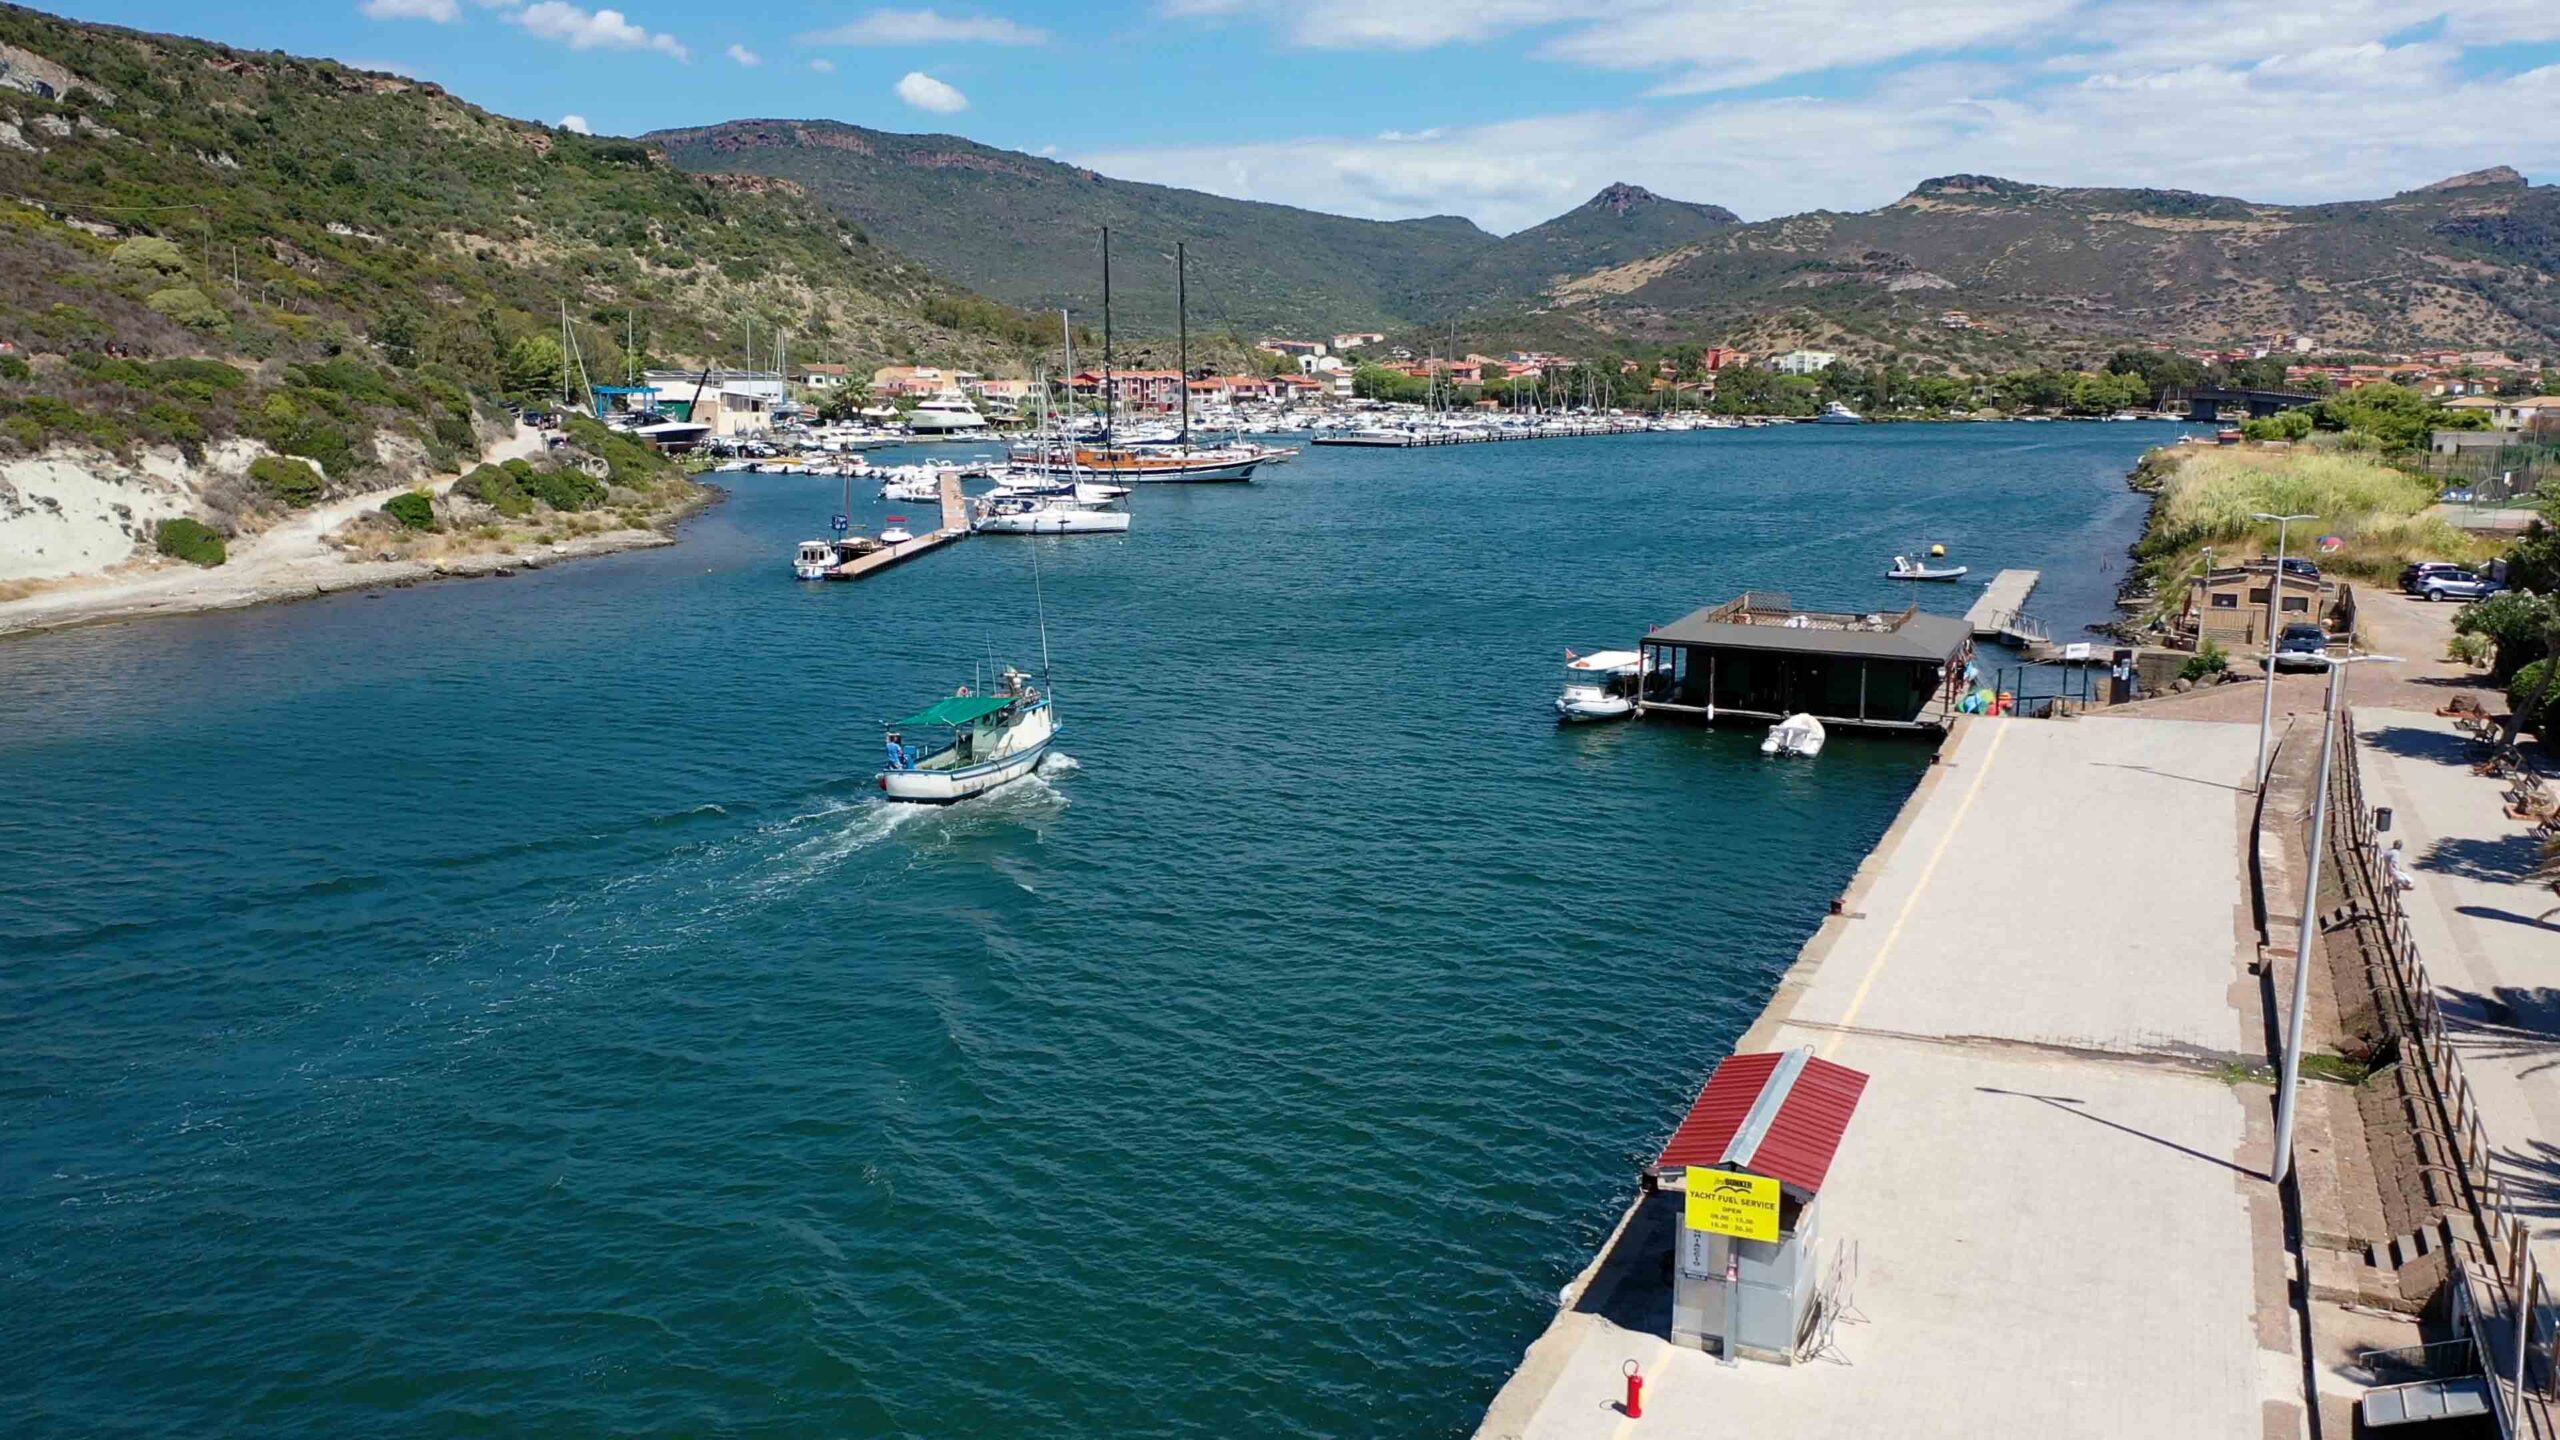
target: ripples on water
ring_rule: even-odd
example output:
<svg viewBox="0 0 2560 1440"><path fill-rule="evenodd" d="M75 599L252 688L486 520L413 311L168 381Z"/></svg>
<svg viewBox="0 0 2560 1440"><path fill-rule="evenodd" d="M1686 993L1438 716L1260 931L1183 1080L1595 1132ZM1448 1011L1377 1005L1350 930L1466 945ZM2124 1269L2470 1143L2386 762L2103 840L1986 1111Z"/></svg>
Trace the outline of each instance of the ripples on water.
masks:
<svg viewBox="0 0 2560 1440"><path fill-rule="evenodd" d="M675 548L497 580L37 638L0 647L0 847L0 1402L18 1433L720 1433L1165 1436L1462 1434L1542 1324L1707 1066L1731 1044L1926 762L1921 744L1846 738L1810 765L1763 762L1754 735L1654 725L1557 730L1545 709L1564 647L1611 645L1748 584L1864 607L1906 598L1875 575L1889 553L1941 539L1975 567L2044 565L2043 610L2096 618L2139 512L2121 476L2156 427L1986 427L1727 433L1381 454L1316 451L1257 486L1145 492L1129 539L979 540L856 587L794 587L782 562L836 499L828 481L749 476ZM1037 656L1027 566L1040 546L1066 734L1040 779L947 811L883 806L869 787L877 727L987 664Z"/></svg>

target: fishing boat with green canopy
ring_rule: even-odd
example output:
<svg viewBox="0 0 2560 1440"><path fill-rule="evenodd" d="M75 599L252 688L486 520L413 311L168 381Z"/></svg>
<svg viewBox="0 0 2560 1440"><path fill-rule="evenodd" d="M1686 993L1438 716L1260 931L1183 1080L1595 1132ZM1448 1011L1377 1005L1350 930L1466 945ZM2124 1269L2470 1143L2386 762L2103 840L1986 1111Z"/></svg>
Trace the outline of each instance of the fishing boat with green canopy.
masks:
<svg viewBox="0 0 2560 1440"><path fill-rule="evenodd" d="M995 694L977 695L965 689L891 725L887 734L888 766L877 776L880 787L890 800L915 803L946 804L983 794L1035 772L1057 731L1052 701L1020 671L1009 667L1002 672ZM922 755L903 738L906 731L947 731L946 743Z"/></svg>

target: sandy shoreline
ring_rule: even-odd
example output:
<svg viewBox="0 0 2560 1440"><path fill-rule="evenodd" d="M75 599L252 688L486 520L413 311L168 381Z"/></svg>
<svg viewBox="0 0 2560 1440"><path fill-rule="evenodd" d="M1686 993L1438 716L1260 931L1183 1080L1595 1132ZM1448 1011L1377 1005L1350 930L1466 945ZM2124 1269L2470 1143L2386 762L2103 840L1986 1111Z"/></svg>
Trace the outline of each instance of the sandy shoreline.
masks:
<svg viewBox="0 0 2560 1440"><path fill-rule="evenodd" d="M337 500L292 517L262 533L237 541L226 564L207 570L171 561L136 562L116 572L68 579L30 595L0 603L0 637L97 624L251 607L358 589L404 586L432 579L504 575L567 560L675 543L671 532L655 528L604 532L517 551L434 559L356 560L326 542L326 537L395 496L418 487L406 485ZM490 449L475 465L543 453L541 432L522 429ZM447 475L430 482L439 494L449 489L459 475ZM684 507L670 522L702 507Z"/></svg>

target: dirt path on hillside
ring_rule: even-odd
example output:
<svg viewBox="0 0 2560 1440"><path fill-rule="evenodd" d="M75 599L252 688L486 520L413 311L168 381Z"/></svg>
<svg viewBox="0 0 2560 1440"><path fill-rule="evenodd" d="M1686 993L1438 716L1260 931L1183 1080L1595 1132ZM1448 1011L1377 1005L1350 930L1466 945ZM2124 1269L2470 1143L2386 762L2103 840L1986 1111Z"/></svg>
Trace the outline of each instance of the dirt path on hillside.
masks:
<svg viewBox="0 0 2560 1440"><path fill-rule="evenodd" d="M101 575L68 578L22 598L0 603L0 636L106 622L243 607L340 591L437 577L502 573L581 556L669 543L666 536L653 530L619 531L581 537L531 551L440 560L359 561L327 543L327 536L416 485L402 485L335 500L297 514L256 535L240 538L222 566L204 569L155 558ZM540 431L522 427L490 448L475 465L543 454L544 438ZM460 477L459 472L435 477L429 485L441 495Z"/></svg>

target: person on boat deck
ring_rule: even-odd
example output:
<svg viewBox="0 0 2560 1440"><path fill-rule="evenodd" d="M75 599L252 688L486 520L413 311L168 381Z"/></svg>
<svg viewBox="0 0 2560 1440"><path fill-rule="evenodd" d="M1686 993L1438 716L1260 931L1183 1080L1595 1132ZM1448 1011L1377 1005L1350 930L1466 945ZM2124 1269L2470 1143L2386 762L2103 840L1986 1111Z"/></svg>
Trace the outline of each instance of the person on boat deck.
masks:
<svg viewBox="0 0 2560 1440"><path fill-rule="evenodd" d="M896 732L891 732L886 738L887 768L893 771L913 768L914 754L912 749L904 746Z"/></svg>

